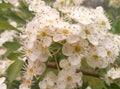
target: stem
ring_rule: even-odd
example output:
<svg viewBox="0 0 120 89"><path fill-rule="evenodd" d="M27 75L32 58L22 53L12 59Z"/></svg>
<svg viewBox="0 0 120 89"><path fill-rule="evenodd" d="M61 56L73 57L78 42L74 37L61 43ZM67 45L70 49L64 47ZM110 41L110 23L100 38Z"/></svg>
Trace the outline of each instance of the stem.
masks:
<svg viewBox="0 0 120 89"><path fill-rule="evenodd" d="M57 60L55 55L53 55L55 62L55 64L54 64L58 70L59 72L60 70L60 68Z"/></svg>
<svg viewBox="0 0 120 89"><path fill-rule="evenodd" d="M76 71L77 73L81 72L85 75L93 76L96 77L100 77L100 74L99 73L95 71L91 71L82 69L77 69ZM56 66L56 63L52 62L48 62L48 66L52 68L59 69L60 72L61 69L59 67L58 62Z"/></svg>
<svg viewBox="0 0 120 89"><path fill-rule="evenodd" d="M99 73L95 71L91 71L82 69L77 69L77 73L81 72L85 75L93 76L96 77L100 77L100 74Z"/></svg>
<svg viewBox="0 0 120 89"><path fill-rule="evenodd" d="M58 50L52 53L53 56L58 53L61 49L60 47Z"/></svg>

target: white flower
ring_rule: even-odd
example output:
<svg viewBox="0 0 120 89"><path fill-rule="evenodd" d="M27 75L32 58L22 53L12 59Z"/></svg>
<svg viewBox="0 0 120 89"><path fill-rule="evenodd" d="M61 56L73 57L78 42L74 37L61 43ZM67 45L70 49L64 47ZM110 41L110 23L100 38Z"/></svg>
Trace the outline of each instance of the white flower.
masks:
<svg viewBox="0 0 120 89"><path fill-rule="evenodd" d="M81 64L81 60L83 56L81 55L72 55L74 56L69 56L68 59L69 63L70 61L71 66L75 66L80 67Z"/></svg>
<svg viewBox="0 0 120 89"><path fill-rule="evenodd" d="M3 3L3 2L4 1L0 0L0 4Z"/></svg>
<svg viewBox="0 0 120 89"><path fill-rule="evenodd" d="M81 76L82 78L82 74L80 73L76 73L76 69L73 67L69 67L71 68L61 70L58 75L56 82L57 86L56 84L57 89L72 89L78 87L76 86L77 84L80 88L82 84Z"/></svg>
<svg viewBox="0 0 120 89"><path fill-rule="evenodd" d="M19 89L31 89L29 87L24 84L20 84Z"/></svg>
<svg viewBox="0 0 120 89"><path fill-rule="evenodd" d="M6 30L0 34L0 46L1 46L6 42L12 42L14 38L15 36L16 38L16 32L12 30Z"/></svg>
<svg viewBox="0 0 120 89"><path fill-rule="evenodd" d="M7 68L6 63L6 61L0 60L0 74L4 74Z"/></svg>
<svg viewBox="0 0 120 89"><path fill-rule="evenodd" d="M111 28L109 20L105 14L103 8L101 7L96 7L95 12L97 14L94 14L94 20L97 27L101 28L101 30L110 30Z"/></svg>
<svg viewBox="0 0 120 89"><path fill-rule="evenodd" d="M89 85L86 89L92 89Z"/></svg>
<svg viewBox="0 0 120 89"><path fill-rule="evenodd" d="M107 76L113 79L113 80L119 78L120 78L120 68L112 68L107 72Z"/></svg>
<svg viewBox="0 0 120 89"><path fill-rule="evenodd" d="M61 60L59 64L60 68L67 68L71 66L71 65L68 60L64 59L62 60Z"/></svg>
<svg viewBox="0 0 120 89"><path fill-rule="evenodd" d="M30 61L28 61L28 65L27 63L24 68L26 71L24 72L24 76L26 76L26 78L30 79L34 77L35 75L35 77L39 75L42 75L44 72L46 68L46 65L42 62L39 60L34 61L36 62Z"/></svg>
<svg viewBox="0 0 120 89"><path fill-rule="evenodd" d="M37 42L36 42L33 47L32 49L27 49L26 47L25 53L26 51L26 56L32 61L34 61L38 59L42 61L43 62L47 61L48 57L50 56L50 52L49 52L48 48L46 48L42 47L41 43Z"/></svg>
<svg viewBox="0 0 120 89"><path fill-rule="evenodd" d="M68 16L81 24L86 25L93 23L93 19L92 21L93 18L93 14L92 16L93 13L90 11L92 10L81 6L80 8L78 7L71 7L67 14Z"/></svg>
<svg viewBox="0 0 120 89"><path fill-rule="evenodd" d="M105 74L105 79L104 79L106 83L106 84L111 85L109 84L113 83L113 80L120 78L120 68L110 68L112 69L108 70L106 76Z"/></svg>
<svg viewBox="0 0 120 89"><path fill-rule="evenodd" d="M65 12L65 9L70 7L73 6L80 6L82 4L83 0L56 0L55 4L54 2L54 7L59 9L61 11Z"/></svg>
<svg viewBox="0 0 120 89"><path fill-rule="evenodd" d="M1 77L0 80L0 88L3 89L7 89L7 85L4 83L6 78L5 77Z"/></svg>
<svg viewBox="0 0 120 89"><path fill-rule="evenodd" d="M72 35L68 36L67 40L66 38L67 43L72 44L76 43L80 41L80 37L76 35Z"/></svg>
<svg viewBox="0 0 120 89"><path fill-rule="evenodd" d="M0 51L0 57L6 53L7 49L3 48L1 48Z"/></svg>
<svg viewBox="0 0 120 89"><path fill-rule="evenodd" d="M41 62L39 59L35 61L34 65L36 70L35 71L36 76L37 75L41 75L45 72L46 68L46 67L45 63Z"/></svg>
<svg viewBox="0 0 120 89"><path fill-rule="evenodd" d="M43 40L42 44L44 48L45 46L45 48L50 46L52 42L52 38L51 37L47 37Z"/></svg>
<svg viewBox="0 0 120 89"><path fill-rule="evenodd" d="M108 33L110 34L106 34L108 35L104 38L106 39L104 39L100 42L102 46L106 49L107 54L107 58L111 64L112 63L116 60L116 58L119 54L120 50L119 52L120 48L119 47L119 42L116 38L117 35L115 35ZM118 38L118 37L117 36L117 38ZM106 43L107 43L107 44L106 45Z"/></svg>
<svg viewBox="0 0 120 89"><path fill-rule="evenodd" d="M81 39L77 42L72 44L68 43L65 43L63 46L62 51L64 55L68 56L77 55L84 54L85 51L84 50L87 46L87 42L85 40Z"/></svg>
<svg viewBox="0 0 120 89"><path fill-rule="evenodd" d="M81 64L81 58L84 56L80 55L71 55L73 56L69 56L68 59L64 59L60 61L59 66L64 69L71 68L69 67L74 67L77 68L75 69L80 68Z"/></svg>
<svg viewBox="0 0 120 89"><path fill-rule="evenodd" d="M0 60L0 74L5 74L6 69L11 65L14 61L9 60L6 58L2 60Z"/></svg>
<svg viewBox="0 0 120 89"><path fill-rule="evenodd" d="M91 67L93 67L93 68L104 68L107 67L109 63L109 60L106 57L107 57L107 53L106 53L106 50L104 48L101 48L101 47L96 47L96 48L92 47L91 49L89 49L88 53L86 53L86 57L87 57L87 62ZM100 50L102 50L100 51ZM103 51L101 52L101 51ZM103 52L103 53L102 53ZM105 54L104 53L105 53Z"/></svg>
<svg viewBox="0 0 120 89"><path fill-rule="evenodd" d="M33 1L30 0L26 2L30 4L29 6L29 10L32 11L39 12L44 9L46 8L44 8L45 6L45 2L40 0L31 0Z"/></svg>
<svg viewBox="0 0 120 89"><path fill-rule="evenodd" d="M119 8L120 6L120 0L110 0L109 5L110 6L115 8Z"/></svg>
<svg viewBox="0 0 120 89"><path fill-rule="evenodd" d="M8 2L16 7L20 6L19 5L19 1L17 0L4 0L7 4Z"/></svg>
<svg viewBox="0 0 120 89"><path fill-rule="evenodd" d="M55 26L56 30L55 34L53 36L53 41L57 42L60 41L67 39L67 38L71 33L70 28L70 24L66 22L59 21L57 24L59 24Z"/></svg>
<svg viewBox="0 0 120 89"><path fill-rule="evenodd" d="M49 71L43 80L39 82L39 85L40 89L54 89L55 82L56 76L52 71L50 73Z"/></svg>
<svg viewBox="0 0 120 89"><path fill-rule="evenodd" d="M80 34L82 30L81 26L78 24L72 24L70 30L71 30L71 34L76 35L80 35Z"/></svg>

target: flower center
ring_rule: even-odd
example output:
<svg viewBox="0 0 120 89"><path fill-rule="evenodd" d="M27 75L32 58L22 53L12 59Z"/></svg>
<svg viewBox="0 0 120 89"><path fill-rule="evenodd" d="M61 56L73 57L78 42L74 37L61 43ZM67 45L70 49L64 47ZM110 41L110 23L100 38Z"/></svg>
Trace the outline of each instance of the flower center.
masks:
<svg viewBox="0 0 120 89"><path fill-rule="evenodd" d="M25 83L28 87L29 86L31 85L31 80L27 79L26 78Z"/></svg>
<svg viewBox="0 0 120 89"><path fill-rule="evenodd" d="M26 54L28 55L32 54L32 50L28 49L26 49Z"/></svg>
<svg viewBox="0 0 120 89"><path fill-rule="evenodd" d="M93 55L93 57L92 55L93 59L98 60L99 56L97 55Z"/></svg>
<svg viewBox="0 0 120 89"><path fill-rule="evenodd" d="M103 19L103 21L101 21L101 25L106 25L106 23Z"/></svg>
<svg viewBox="0 0 120 89"><path fill-rule="evenodd" d="M63 7L65 4L65 0L60 0L60 3Z"/></svg>
<svg viewBox="0 0 120 89"><path fill-rule="evenodd" d="M89 30L87 29L85 29L85 33L88 35L90 35L91 34Z"/></svg>
<svg viewBox="0 0 120 89"><path fill-rule="evenodd" d="M76 53L80 53L82 51L82 47L80 45L76 45L75 47L75 51Z"/></svg>
<svg viewBox="0 0 120 89"><path fill-rule="evenodd" d="M66 82L71 82L73 80L71 76L67 76L66 80L68 81Z"/></svg>
<svg viewBox="0 0 120 89"><path fill-rule="evenodd" d="M33 75L35 72L34 68L28 68L28 72Z"/></svg>
<svg viewBox="0 0 120 89"><path fill-rule="evenodd" d="M63 30L62 28L62 33L66 35L69 34L69 30L64 28Z"/></svg>
<svg viewBox="0 0 120 89"><path fill-rule="evenodd" d="M111 55L112 53L109 49L107 52L107 55Z"/></svg>

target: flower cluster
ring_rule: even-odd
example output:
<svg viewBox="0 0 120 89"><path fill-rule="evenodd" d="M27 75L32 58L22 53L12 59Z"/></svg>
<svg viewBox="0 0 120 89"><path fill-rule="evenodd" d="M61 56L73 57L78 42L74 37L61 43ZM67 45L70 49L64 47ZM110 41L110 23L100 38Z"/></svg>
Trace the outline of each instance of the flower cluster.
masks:
<svg viewBox="0 0 120 89"><path fill-rule="evenodd" d="M120 78L120 68L113 68L112 64L117 60L115 59L119 56L120 48L120 36L117 35L110 32L111 28L110 22L105 13L103 8L99 6L94 9L92 8L88 8L82 5L83 0L59 0L53 1L49 4L42 0L23 0L29 5L28 8L34 15L33 19L27 23L25 27L20 28L21 33L19 35L21 47L17 50L16 54L20 54L18 58L24 62L24 65L18 76L16 80L20 81L19 89L31 89L32 86L38 82L38 87L41 89L76 89L82 87L83 83L83 78L82 78L84 74L81 69L82 65L82 61L85 61L87 66L91 69L104 69L104 68L108 69L105 75L104 79L106 84L110 85L116 79ZM3 45L7 42L13 42L17 36L18 32L11 30L0 31L0 75L5 75L6 71L13 62L13 61L7 59L5 55L7 52L7 48ZM0 0L0 3L4 2L12 4L15 8L19 7L20 3L16 0ZM3 89L7 88L6 84L7 79L4 77L0 77L0 87ZM111 0L109 5L114 7L119 8L120 6L119 0ZM8 21L12 26L17 28L17 23L9 19ZM89 85L86 89L92 89Z"/></svg>
<svg viewBox="0 0 120 89"><path fill-rule="evenodd" d="M20 5L18 0L2 0L6 3L9 3L16 7L18 7ZM1 2L2 2L2 1L1 0Z"/></svg>
<svg viewBox="0 0 120 89"><path fill-rule="evenodd" d="M106 84L111 85L109 84L113 83L113 80L120 78L120 68L111 68L107 73L105 76L105 80Z"/></svg>
<svg viewBox="0 0 120 89"><path fill-rule="evenodd" d="M8 67L14 62L8 59L8 58L4 56L7 52L7 48L4 47L4 44L7 42L13 42L15 37L16 37L16 31L12 30L4 30L6 31L2 31L0 34L0 75L2 76L6 74L6 69L7 71ZM7 85L4 83L6 79L5 77L0 77L0 87L3 89L7 89Z"/></svg>
<svg viewBox="0 0 120 89"><path fill-rule="evenodd" d="M120 6L120 0L110 0L109 5L110 6L115 8L119 8Z"/></svg>
<svg viewBox="0 0 120 89"><path fill-rule="evenodd" d="M7 51L7 50L3 45L7 42L13 42L13 41L16 36L16 31L10 30L6 30L0 33L0 74L4 74L6 70L12 62L13 61L11 61L6 58L2 58L2 57Z"/></svg>
<svg viewBox="0 0 120 89"><path fill-rule="evenodd" d="M88 8L81 6L83 0L57 0L53 3L49 5L47 5L44 1L40 0L26 0L29 4L29 10L34 12L35 16L32 20L33 21L28 22L26 26L22 32L24 33L21 35L22 41L22 45L23 43L22 49L25 54L23 58L23 59L26 63L25 64L24 70L22 78L23 81L21 85L20 84L20 89L29 89L32 84L34 84L34 77L38 78L37 77L42 75L45 71L48 66L50 61L55 61L58 70L57 74L52 71L48 72L44 78L40 81L39 85L40 89L71 89L82 86L82 75L84 75L80 72L76 72L77 69L80 69L82 60L86 60L89 66L93 68L106 68L109 64L114 63L114 62L119 54L120 46L120 38L118 35L114 35L108 31L111 29L110 22L106 16L102 7L97 7L96 9ZM57 44L61 45L55 50L50 47L53 46ZM62 58L57 58L59 52L64 57ZM108 72L108 76L113 77Z"/></svg>

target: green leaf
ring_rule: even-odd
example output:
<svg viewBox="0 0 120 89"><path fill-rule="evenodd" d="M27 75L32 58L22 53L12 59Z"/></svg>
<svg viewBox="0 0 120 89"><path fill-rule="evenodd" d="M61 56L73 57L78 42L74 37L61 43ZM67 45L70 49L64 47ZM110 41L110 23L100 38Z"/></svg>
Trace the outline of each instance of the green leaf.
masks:
<svg viewBox="0 0 120 89"><path fill-rule="evenodd" d="M117 84L113 83L109 86L105 85L107 86L107 89L120 89L120 88Z"/></svg>
<svg viewBox="0 0 120 89"><path fill-rule="evenodd" d="M11 60L15 60L18 59L19 55L19 53L11 53L6 57Z"/></svg>
<svg viewBox="0 0 120 89"><path fill-rule="evenodd" d="M7 84L8 89L19 89L19 87L21 83L20 81L15 80L11 83Z"/></svg>
<svg viewBox="0 0 120 89"><path fill-rule="evenodd" d="M7 3L1 3L0 5L0 9L9 8L13 7L12 6L11 4Z"/></svg>
<svg viewBox="0 0 120 89"><path fill-rule="evenodd" d="M8 68L6 72L7 74L8 81L11 83L14 81L12 80L15 80L20 71L22 67L24 62L21 60L17 60L12 64L11 64L9 68Z"/></svg>
<svg viewBox="0 0 120 89"><path fill-rule="evenodd" d="M88 85L93 89L107 89L103 80L102 79L90 76L85 76L84 74L83 78L84 82L88 82ZM114 88L113 87L113 89L114 89ZM116 88L115 87L115 89L116 89Z"/></svg>
<svg viewBox="0 0 120 89"><path fill-rule="evenodd" d="M5 20L4 21L1 17L0 19L0 30L16 30L16 28L11 25Z"/></svg>
<svg viewBox="0 0 120 89"><path fill-rule="evenodd" d="M50 51L58 50L61 46L62 48L62 44L58 43L59 42L54 42L49 48Z"/></svg>
<svg viewBox="0 0 120 89"><path fill-rule="evenodd" d="M88 82L83 82L82 87L82 89L86 89L89 85L88 86Z"/></svg>
<svg viewBox="0 0 120 89"><path fill-rule="evenodd" d="M10 18L20 24L25 24L26 23L24 19L23 19L19 16L18 16L16 12L14 12L10 11L6 16L9 18Z"/></svg>
<svg viewBox="0 0 120 89"><path fill-rule="evenodd" d="M18 49L21 45L16 41L14 42L6 42L4 45L4 47L8 48L7 49L7 53L6 51L5 56L7 56Z"/></svg>
<svg viewBox="0 0 120 89"><path fill-rule="evenodd" d="M120 17L116 22L115 28L115 32L119 34L120 34Z"/></svg>

